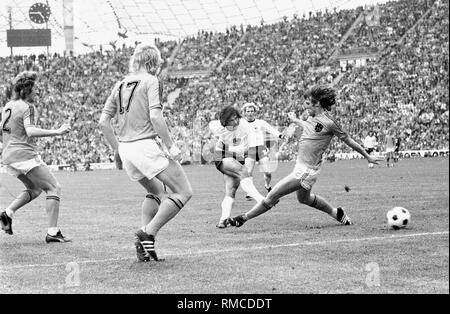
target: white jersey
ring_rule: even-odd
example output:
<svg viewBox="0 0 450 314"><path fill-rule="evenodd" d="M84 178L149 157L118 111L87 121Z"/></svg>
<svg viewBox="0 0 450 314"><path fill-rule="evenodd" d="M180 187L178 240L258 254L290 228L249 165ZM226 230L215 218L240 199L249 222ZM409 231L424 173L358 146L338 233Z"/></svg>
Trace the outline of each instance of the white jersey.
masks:
<svg viewBox="0 0 450 314"><path fill-rule="evenodd" d="M252 131L249 136L248 140L249 144L249 147L265 146L266 139L267 139L265 134L268 133L273 135L278 138L281 134L281 133L265 121L260 119L256 119L253 121L247 121L250 126Z"/></svg>
<svg viewBox="0 0 450 314"><path fill-rule="evenodd" d="M377 144L376 137L374 136L370 136L368 135L364 140L364 147L366 148L370 148L374 149Z"/></svg>
<svg viewBox="0 0 450 314"><path fill-rule="evenodd" d="M210 132L219 139L215 147L215 151L218 156L222 158L230 157L234 157L243 158L249 147L248 142L249 135L253 132L247 121L241 118L238 126L235 130L231 131L226 128L222 126L218 120L211 121L209 125Z"/></svg>

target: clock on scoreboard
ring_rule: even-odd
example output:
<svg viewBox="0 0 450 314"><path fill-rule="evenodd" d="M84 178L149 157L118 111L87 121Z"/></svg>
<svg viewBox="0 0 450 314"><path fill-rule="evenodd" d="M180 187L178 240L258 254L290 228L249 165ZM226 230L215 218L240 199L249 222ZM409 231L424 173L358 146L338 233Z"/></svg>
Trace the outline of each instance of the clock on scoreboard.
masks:
<svg viewBox="0 0 450 314"><path fill-rule="evenodd" d="M49 6L47 4L41 3L35 3L30 7L29 12L29 17L31 21L38 24L42 24L48 22L49 18L51 14L51 10Z"/></svg>

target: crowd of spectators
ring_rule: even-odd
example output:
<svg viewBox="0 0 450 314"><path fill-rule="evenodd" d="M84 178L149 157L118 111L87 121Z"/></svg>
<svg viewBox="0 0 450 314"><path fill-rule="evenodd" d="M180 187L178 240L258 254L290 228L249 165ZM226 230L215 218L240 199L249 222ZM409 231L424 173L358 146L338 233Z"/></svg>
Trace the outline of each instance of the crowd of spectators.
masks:
<svg viewBox="0 0 450 314"><path fill-rule="evenodd" d="M408 34L400 45L391 50L389 54L380 61L358 68L354 68L351 73L340 82L339 88L341 88L339 114L344 125L348 125L351 132L360 136L361 140L366 136L365 131L371 130L376 133L380 143L384 142L385 133L387 129L394 128L398 137L402 138L402 149L439 149L448 148L449 139L448 134L448 113L449 95L448 91L449 45L449 24L448 1L437 6L427 18L422 21ZM343 147L337 146L337 150L343 150Z"/></svg>
<svg viewBox="0 0 450 314"><path fill-rule="evenodd" d="M402 149L431 149L448 147L448 1L414 0L398 0L378 6L380 27L372 29L378 37L365 38L364 25L354 28L354 33L341 45L346 49L378 47L387 53L363 67L353 67L340 74L339 64L331 62L330 58L343 37L363 11L362 7L351 10L317 12L300 17L286 18L275 24L231 28L224 33L201 32L195 37L185 39L180 46L172 63L167 62L178 42L157 42L163 54L165 70L187 71L207 68L213 72L209 77L184 79L165 77L163 99L166 103L170 97L177 98L166 106L166 115L175 140L183 144L187 157L213 147L207 126L210 121L217 118L217 112L225 105L241 105L248 100L257 103L261 109L259 116L282 131L289 125L285 112L300 111L304 91L316 84L332 84L337 76L343 77L336 86L339 91L338 106L334 109L342 127L361 143L368 130L374 130L382 144L385 129L393 127L402 139ZM0 58L1 75L0 103L6 103L5 90L12 77L22 70L35 70L40 73L38 110L40 127L50 128L65 121L71 121L73 132L61 137L38 139L38 146L44 160L49 164L65 164L113 161L113 153L98 130L97 123L103 105L113 86L128 70L128 61L134 47L123 47L118 49L75 56L41 56ZM299 132L295 133L278 154L282 159L292 159L295 155ZM331 151L347 152L348 148L334 140ZM431 14L411 28L431 8ZM396 42L410 30L399 46Z"/></svg>
<svg viewBox="0 0 450 314"><path fill-rule="evenodd" d="M242 24L239 29L234 26L228 29L223 33L203 31L203 30L198 32L197 36L192 36L185 38L181 47L174 59L171 67L177 70L188 70L209 69L214 67L221 63L230 52L236 45L243 35L244 31Z"/></svg>
<svg viewBox="0 0 450 314"><path fill-rule="evenodd" d="M398 40L432 7L435 0L411 0L407 1L399 1L391 2L386 5L379 5L368 7L364 10L363 17L357 24L354 30L341 46L341 52L344 54L363 50L372 52L383 51L395 45Z"/></svg>

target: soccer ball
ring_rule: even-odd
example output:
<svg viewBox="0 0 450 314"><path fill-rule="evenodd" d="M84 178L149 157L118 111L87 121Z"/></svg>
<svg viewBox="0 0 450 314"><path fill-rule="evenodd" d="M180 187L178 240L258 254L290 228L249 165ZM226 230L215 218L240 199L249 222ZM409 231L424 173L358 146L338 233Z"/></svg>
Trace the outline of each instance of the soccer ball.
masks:
<svg viewBox="0 0 450 314"><path fill-rule="evenodd" d="M398 230L406 227L408 224L410 220L410 214L408 210L402 207L394 207L387 212L387 224L392 228L396 230Z"/></svg>

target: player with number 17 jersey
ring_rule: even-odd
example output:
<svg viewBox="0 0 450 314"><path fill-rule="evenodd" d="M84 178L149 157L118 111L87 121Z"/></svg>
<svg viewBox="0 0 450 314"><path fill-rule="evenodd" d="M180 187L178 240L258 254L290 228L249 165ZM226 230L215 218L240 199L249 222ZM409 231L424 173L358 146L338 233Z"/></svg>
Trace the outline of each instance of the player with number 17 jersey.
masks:
<svg viewBox="0 0 450 314"><path fill-rule="evenodd" d="M133 142L139 140L158 137L149 118L150 109L163 109L159 99L160 88L158 78L148 73L132 73L116 84L104 107L103 112L112 118L117 116L118 124L118 138L119 142Z"/></svg>
<svg viewBox="0 0 450 314"><path fill-rule="evenodd" d="M161 228L178 214L192 196L192 189L184 171L177 161L181 156L181 152L172 139L169 132L166 121L162 113L162 106L160 100L161 91L159 79L153 74L158 72L162 63L161 54L155 44L137 44L130 61L129 74L114 87L110 96L106 102L99 123L104 136L115 152L115 160L119 169L124 168L131 180L139 182L147 193L142 204L141 228L135 232L135 247L138 260L145 262L158 259L155 249L155 242L156 236ZM170 189L166 199L161 200L162 192L161 182ZM117 115L118 125L118 131L115 133L110 120ZM166 149L162 147L159 140L164 144Z"/></svg>

